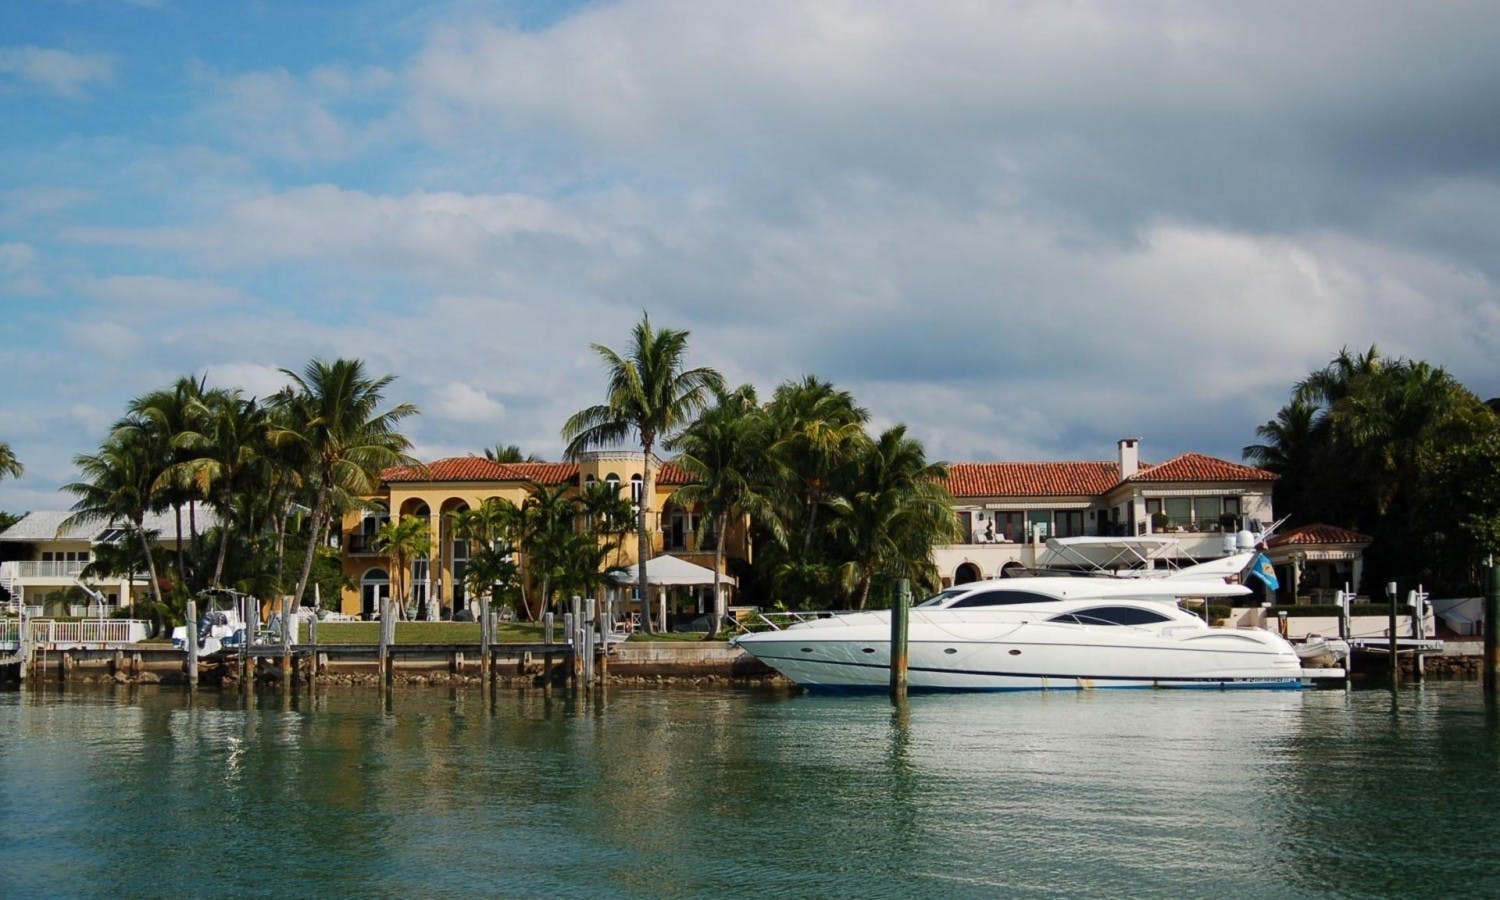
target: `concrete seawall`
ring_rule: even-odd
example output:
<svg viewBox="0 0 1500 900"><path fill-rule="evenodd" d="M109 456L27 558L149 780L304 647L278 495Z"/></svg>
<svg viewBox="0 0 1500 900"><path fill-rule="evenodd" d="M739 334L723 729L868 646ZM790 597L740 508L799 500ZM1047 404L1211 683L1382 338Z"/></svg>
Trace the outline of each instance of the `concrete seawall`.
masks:
<svg viewBox="0 0 1500 900"><path fill-rule="evenodd" d="M601 668L610 683L722 682L757 683L784 681L778 674L743 651L724 642L631 642L614 646ZM26 678L44 683L187 683L187 653L161 644L139 644L126 646L37 650ZM483 675L480 648L476 645L396 645L390 648L394 681L402 683L480 683ZM379 679L379 654L376 646L295 646L287 666L294 681L320 680L336 684L376 684ZM540 683L546 676L549 659L554 683L564 678L570 668L569 647L559 644L550 653L537 645L513 646L498 644L492 647L491 677L500 683L519 685ZM239 656L227 655L200 661L200 682L206 685L238 683L240 676ZM252 676L259 681L280 681L284 662L278 649L257 647ZM11 681L20 677L19 667L9 666L0 676Z"/></svg>

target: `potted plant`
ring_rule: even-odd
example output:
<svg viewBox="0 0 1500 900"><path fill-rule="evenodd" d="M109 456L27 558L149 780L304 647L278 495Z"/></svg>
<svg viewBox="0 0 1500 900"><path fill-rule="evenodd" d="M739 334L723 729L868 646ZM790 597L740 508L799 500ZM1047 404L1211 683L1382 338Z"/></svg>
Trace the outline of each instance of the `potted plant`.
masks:
<svg viewBox="0 0 1500 900"><path fill-rule="evenodd" d="M1166 513L1158 511L1152 514L1150 518L1153 532L1158 533L1164 532L1168 529L1169 519Z"/></svg>

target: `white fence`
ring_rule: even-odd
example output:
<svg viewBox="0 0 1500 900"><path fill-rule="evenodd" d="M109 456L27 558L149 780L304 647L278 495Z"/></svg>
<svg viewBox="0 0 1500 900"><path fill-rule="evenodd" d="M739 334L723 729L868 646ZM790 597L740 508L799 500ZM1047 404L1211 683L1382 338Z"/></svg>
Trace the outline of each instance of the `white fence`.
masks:
<svg viewBox="0 0 1500 900"><path fill-rule="evenodd" d="M30 641L34 644L52 648L99 644L134 643L144 639L148 632L148 623L142 620L124 619L93 619L73 621L60 621L41 619L33 619L26 622ZM20 641L19 619L0 619L0 644L14 645Z"/></svg>

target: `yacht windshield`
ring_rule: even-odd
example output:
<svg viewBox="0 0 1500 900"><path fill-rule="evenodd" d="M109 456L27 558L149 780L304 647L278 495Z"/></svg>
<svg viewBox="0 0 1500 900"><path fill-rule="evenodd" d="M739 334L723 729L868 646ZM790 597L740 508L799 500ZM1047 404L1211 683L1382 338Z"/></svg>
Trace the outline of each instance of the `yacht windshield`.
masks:
<svg viewBox="0 0 1500 900"><path fill-rule="evenodd" d="M954 587L942 591L935 595L924 600L915 606L920 607L930 607L939 606L956 596L964 593L969 589L966 587Z"/></svg>

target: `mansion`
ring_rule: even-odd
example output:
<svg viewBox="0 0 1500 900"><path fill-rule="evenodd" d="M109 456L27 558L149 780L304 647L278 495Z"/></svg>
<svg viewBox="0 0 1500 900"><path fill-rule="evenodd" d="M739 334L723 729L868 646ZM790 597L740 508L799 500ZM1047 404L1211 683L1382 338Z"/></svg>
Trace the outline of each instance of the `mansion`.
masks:
<svg viewBox="0 0 1500 900"><path fill-rule="evenodd" d="M1203 562L1227 554L1225 536L1246 530L1257 533L1274 521L1271 492L1276 476L1265 470L1190 452L1153 465L1140 460L1138 439L1121 439L1114 458L1102 461L950 463L948 484L963 539L935 549L934 560L945 585L1001 576L1010 570L1049 565L1047 539L1054 537L1160 537L1169 557ZM433 552L412 562L408 580L414 600L452 611L470 605L464 585L469 543L454 535L452 514L481 505L487 498L503 498L519 506L536 484L548 488L607 483L636 505L642 498L646 462L638 451L590 452L578 462L498 463L482 457L457 457L387 471L369 509L345 513L336 537L347 585L335 606L345 615L371 616L391 589L390 561L373 540L385 521L411 516L429 519ZM92 558L92 544L117 539L109 528L54 533L65 513L31 513L0 536L0 586L29 605L67 589ZM1369 541L1363 535L1312 525L1271 543L1270 554L1283 576L1285 600L1300 596L1299 582L1321 587L1359 580L1359 555ZM672 495L690 479L673 461L655 461L651 557L666 555L704 568L714 565L712 549L699 549L697 511L673 505ZM727 569L749 560L753 547L742 523L726 533ZM146 589L140 578L107 585L103 593L112 604ZM630 531L611 564L635 565L638 545ZM684 612L708 607L707 586L691 587ZM174 540L165 528L159 540Z"/></svg>

